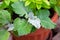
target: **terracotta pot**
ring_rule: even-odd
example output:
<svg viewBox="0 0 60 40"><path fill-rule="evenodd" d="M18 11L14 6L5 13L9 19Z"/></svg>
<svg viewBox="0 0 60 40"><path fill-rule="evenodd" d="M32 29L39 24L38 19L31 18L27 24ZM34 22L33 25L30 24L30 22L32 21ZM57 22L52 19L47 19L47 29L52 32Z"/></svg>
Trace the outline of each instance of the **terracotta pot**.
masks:
<svg viewBox="0 0 60 40"><path fill-rule="evenodd" d="M58 18L58 14L56 13L54 13L54 16L50 19L55 23L56 23Z"/></svg>
<svg viewBox="0 0 60 40"><path fill-rule="evenodd" d="M14 40L47 40L48 36L49 38L49 33L51 37L51 30L42 28L39 29L38 29L34 32L27 35L22 36L18 37L13 34L12 33L13 39ZM50 19L54 22L56 22L58 18L58 16L56 12L53 17ZM50 38L50 40L51 40L51 39Z"/></svg>

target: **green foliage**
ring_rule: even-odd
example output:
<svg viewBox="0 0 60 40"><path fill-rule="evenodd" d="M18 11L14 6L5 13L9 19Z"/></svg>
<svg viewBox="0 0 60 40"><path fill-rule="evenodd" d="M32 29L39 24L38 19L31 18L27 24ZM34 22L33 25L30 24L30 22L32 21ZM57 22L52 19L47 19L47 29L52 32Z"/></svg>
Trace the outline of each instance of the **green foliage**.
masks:
<svg viewBox="0 0 60 40"><path fill-rule="evenodd" d="M3 1L0 5L0 10L5 8L9 6L10 2L10 0L3 0Z"/></svg>
<svg viewBox="0 0 60 40"><path fill-rule="evenodd" d="M26 13L27 15L27 13L22 2L14 2L16 3L12 4L13 11L20 16L24 16Z"/></svg>
<svg viewBox="0 0 60 40"><path fill-rule="evenodd" d="M10 0L4 0L5 4L8 5L10 4Z"/></svg>
<svg viewBox="0 0 60 40"><path fill-rule="evenodd" d="M20 0L25 2L25 6L32 5L30 4L34 4L36 5L32 7L35 7L38 9L41 9L41 7L46 8L50 8L50 4L48 0Z"/></svg>
<svg viewBox="0 0 60 40"><path fill-rule="evenodd" d="M2 26L10 22L11 20L11 14L6 10L0 10L0 26Z"/></svg>
<svg viewBox="0 0 60 40"><path fill-rule="evenodd" d="M1 4L0 5L0 10L7 8L10 4L10 2L17 2L19 0L3 0Z"/></svg>
<svg viewBox="0 0 60 40"><path fill-rule="evenodd" d="M0 30L0 40L8 40L10 33L8 31L4 30Z"/></svg>
<svg viewBox="0 0 60 40"><path fill-rule="evenodd" d="M14 30L13 31L15 34L18 34L19 36L22 36L22 35L27 35L28 33L35 31L36 28L29 23L28 23L29 15L28 14L31 12L34 13L33 17L36 17L37 16L40 19L41 22L41 26L47 29L54 29L55 28L56 24L52 22L49 17L50 13L49 10L51 8L54 9L58 14L60 16L60 0L50 0L48 1L48 0L3 0L2 2L0 2L0 40L8 40L9 32L8 31L6 31L8 29L4 30L5 26L4 26L6 24L7 25L9 22L10 24L14 24ZM2 27L3 29L1 30ZM17 19L16 17L18 17ZM13 20L14 18L15 20ZM19 15L17 16L17 15ZM32 15L31 16L32 16ZM12 18L11 18L12 17ZM34 19L34 18L33 18ZM3 27L4 27L4 28Z"/></svg>
<svg viewBox="0 0 60 40"><path fill-rule="evenodd" d="M50 14L48 10L40 10L37 12L36 13L38 17L39 19L40 17L42 27L49 29L54 29L55 28L55 24L50 20L49 15Z"/></svg>
<svg viewBox="0 0 60 40"><path fill-rule="evenodd" d="M50 0L50 4L54 9L54 6L59 6L60 8L60 0Z"/></svg>
<svg viewBox="0 0 60 40"><path fill-rule="evenodd" d="M57 0L57 4L55 5L60 6L60 0Z"/></svg>
<svg viewBox="0 0 60 40"><path fill-rule="evenodd" d="M31 32L32 26L32 25L28 23L25 19L16 18L14 21L14 28L15 26L14 30L16 31L17 30L19 36L25 35Z"/></svg>
<svg viewBox="0 0 60 40"><path fill-rule="evenodd" d="M55 8L55 10L58 14L60 17L60 7L59 6L55 6L54 10Z"/></svg>
<svg viewBox="0 0 60 40"><path fill-rule="evenodd" d="M19 0L9 0L12 2L17 2Z"/></svg>
<svg viewBox="0 0 60 40"><path fill-rule="evenodd" d="M56 0L50 0L50 3L56 5L57 1L56 3Z"/></svg>

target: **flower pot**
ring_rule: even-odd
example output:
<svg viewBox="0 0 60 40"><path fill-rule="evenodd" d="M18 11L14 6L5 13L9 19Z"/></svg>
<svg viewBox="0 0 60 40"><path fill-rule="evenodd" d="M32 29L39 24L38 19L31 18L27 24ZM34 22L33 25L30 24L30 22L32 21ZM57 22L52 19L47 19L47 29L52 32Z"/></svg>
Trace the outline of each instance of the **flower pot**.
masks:
<svg viewBox="0 0 60 40"><path fill-rule="evenodd" d="M49 36L49 35L51 32L51 30L42 28L41 28L39 29L38 29L34 32L27 35L22 36L18 37L16 36L12 33L13 40L47 40ZM58 18L58 16L56 12L51 19L53 22L56 22Z"/></svg>
<svg viewBox="0 0 60 40"><path fill-rule="evenodd" d="M51 19L55 24L58 18L58 14L56 13L54 13L54 15Z"/></svg>

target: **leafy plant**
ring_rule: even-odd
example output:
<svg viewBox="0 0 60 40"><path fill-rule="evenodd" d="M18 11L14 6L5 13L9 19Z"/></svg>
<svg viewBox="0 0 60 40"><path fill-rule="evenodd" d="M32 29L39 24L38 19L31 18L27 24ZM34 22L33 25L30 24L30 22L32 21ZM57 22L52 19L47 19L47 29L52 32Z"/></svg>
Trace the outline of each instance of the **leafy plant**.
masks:
<svg viewBox="0 0 60 40"><path fill-rule="evenodd" d="M8 40L10 33L8 31L4 30L0 30L0 40Z"/></svg>
<svg viewBox="0 0 60 40"><path fill-rule="evenodd" d="M49 9L51 9L51 8L58 13L59 17L60 15L60 1L58 0L48 0L50 1L46 0L4 0L0 2L0 40L8 40L9 36L10 35L8 31L11 31L19 36L27 35L28 34L36 30L37 29L39 29L42 25L43 28L50 29L54 29L56 25L56 24L51 21L49 17L50 15L51 14ZM38 26L39 26L39 27L38 28ZM5 38L5 36L6 36L6 37Z"/></svg>
<svg viewBox="0 0 60 40"><path fill-rule="evenodd" d="M22 0L20 1L25 1L25 6L32 5L33 4L34 5L35 3L35 6L32 7L37 7L35 8L40 9L41 7L46 8L50 8L50 4L48 0Z"/></svg>
<svg viewBox="0 0 60 40"><path fill-rule="evenodd" d="M0 27L1 27L6 24L8 24L11 20L11 14L6 10L0 10Z"/></svg>
<svg viewBox="0 0 60 40"><path fill-rule="evenodd" d="M41 21L41 25L45 28L50 29L54 29L55 28L55 24L50 20L49 15L50 14L48 10L40 10L36 13L38 17ZM39 13L39 14L38 15L38 13ZM47 26L47 24L48 24L48 25Z"/></svg>
<svg viewBox="0 0 60 40"><path fill-rule="evenodd" d="M27 22L26 20L18 18L17 17L14 21L14 28L15 26L14 30L16 31L17 30L18 31L18 35L20 35L20 36L25 34L26 36L26 34L31 32L32 25ZM17 25L17 23L18 23L18 24ZM23 30L24 30L24 31L23 32Z"/></svg>

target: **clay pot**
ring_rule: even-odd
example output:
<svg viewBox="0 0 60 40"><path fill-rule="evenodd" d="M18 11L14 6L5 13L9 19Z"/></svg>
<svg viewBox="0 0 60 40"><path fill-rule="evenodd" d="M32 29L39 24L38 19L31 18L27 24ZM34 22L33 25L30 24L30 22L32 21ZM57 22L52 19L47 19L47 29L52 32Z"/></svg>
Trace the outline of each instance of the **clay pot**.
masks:
<svg viewBox="0 0 60 40"><path fill-rule="evenodd" d="M38 29L34 32L27 35L22 36L18 37L16 36L12 33L13 40L48 40L49 35L51 36L49 37L53 37L51 35L51 30L42 28L41 28L39 29ZM53 17L50 19L54 22L56 22L58 18L58 16L56 12ZM49 39L50 40L51 40L51 38Z"/></svg>

